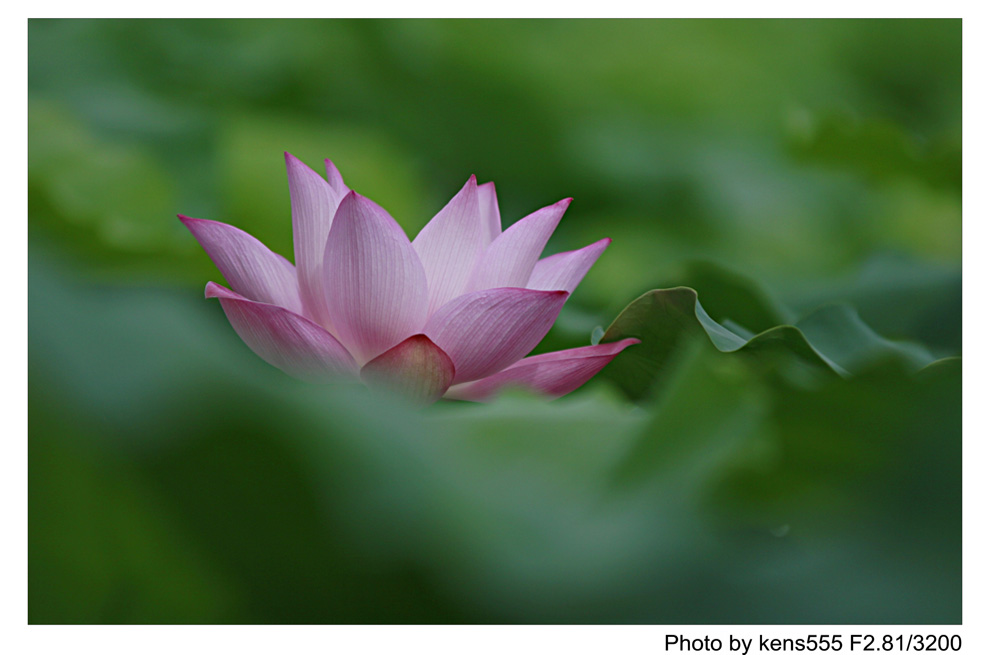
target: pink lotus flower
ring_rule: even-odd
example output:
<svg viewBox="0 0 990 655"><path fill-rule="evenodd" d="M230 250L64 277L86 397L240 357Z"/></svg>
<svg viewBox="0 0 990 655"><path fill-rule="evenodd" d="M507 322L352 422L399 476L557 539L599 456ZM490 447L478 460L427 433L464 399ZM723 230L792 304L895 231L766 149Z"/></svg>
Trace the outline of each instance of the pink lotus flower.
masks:
<svg viewBox="0 0 990 655"><path fill-rule="evenodd" d="M534 212L503 231L493 183L478 185L474 176L411 242L396 221L379 205L347 188L332 161L326 160L326 180L286 152L293 227L295 266L242 230L220 222L179 216L220 270L233 290L209 281L205 297L218 298L233 328L246 344L265 361L300 379L319 382L348 378L395 389L429 403L441 397L483 401L506 386L522 386L553 397L569 393L586 382L635 339L525 357L549 331L568 296L611 241L605 238L582 249L538 258L570 202L570 198Z"/></svg>

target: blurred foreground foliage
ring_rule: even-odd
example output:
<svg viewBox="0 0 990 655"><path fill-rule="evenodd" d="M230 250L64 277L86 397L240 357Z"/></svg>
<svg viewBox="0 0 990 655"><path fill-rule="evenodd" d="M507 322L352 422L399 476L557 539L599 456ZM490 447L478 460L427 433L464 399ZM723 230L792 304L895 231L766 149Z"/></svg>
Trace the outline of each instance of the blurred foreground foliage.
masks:
<svg viewBox="0 0 990 655"><path fill-rule="evenodd" d="M961 365L957 358L938 360L920 370L899 349L876 346L865 356L847 344L828 344L836 360L858 352L857 373L840 375L820 361L814 375L793 375L792 365L807 358L805 351L717 348L684 318L649 317L650 328L682 333L657 340L651 333L605 370L627 388L638 379L622 373L660 344L666 357L646 363L651 378L633 390L642 403L631 406L599 379L580 393L553 403L511 393L490 406L448 402L422 411L357 387L308 386L267 367L229 337L229 328L191 292L83 289L38 252L33 257L31 302L46 301L32 316L31 362L30 523L32 622L865 622L955 622L961 617ZM74 376L86 376L85 387L65 388Z"/></svg>
<svg viewBox="0 0 990 655"><path fill-rule="evenodd" d="M951 21L31 21L29 25L29 621L34 622L372 622L949 623L961 621L961 23ZM497 182L504 226L567 195L576 198L547 251L556 253L608 236L614 242L570 300L540 352L633 335L642 338L584 388L553 404L512 392L488 406L445 402L421 411L356 388L298 384L250 354L201 290L207 279L223 280L174 216L179 213L231 222L287 256L292 252L283 149L314 165L331 156L353 188L383 204L412 236L472 173Z"/></svg>

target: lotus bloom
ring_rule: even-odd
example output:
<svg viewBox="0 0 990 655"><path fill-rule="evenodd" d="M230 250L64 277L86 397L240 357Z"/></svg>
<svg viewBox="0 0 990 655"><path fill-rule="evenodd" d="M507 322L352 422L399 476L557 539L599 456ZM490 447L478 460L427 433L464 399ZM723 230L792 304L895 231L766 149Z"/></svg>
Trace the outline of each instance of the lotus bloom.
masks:
<svg viewBox="0 0 990 655"><path fill-rule="evenodd" d="M348 378L395 389L418 400L429 403L441 397L483 401L506 386L521 386L556 398L585 383L635 339L525 357L548 332L569 295L610 242L607 238L583 248L538 259L571 199L535 211L503 231L493 183L478 185L474 175L411 242L396 221L376 203L348 189L333 162L326 160L326 179L286 152L293 229L295 266L242 230L220 222L179 216L228 281L231 289L209 281L205 297L218 298L231 325L244 342L264 360L297 378L320 382Z"/></svg>

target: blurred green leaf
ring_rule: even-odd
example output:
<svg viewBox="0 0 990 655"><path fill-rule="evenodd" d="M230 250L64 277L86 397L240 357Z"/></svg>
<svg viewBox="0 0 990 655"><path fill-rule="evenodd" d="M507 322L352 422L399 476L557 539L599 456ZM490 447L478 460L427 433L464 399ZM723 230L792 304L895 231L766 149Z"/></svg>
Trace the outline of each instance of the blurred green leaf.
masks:
<svg viewBox="0 0 990 655"><path fill-rule="evenodd" d="M30 623L207 623L229 621L237 617L230 580L205 554L197 540L148 488L133 460L108 455L93 432L99 425L80 425L80 413L67 414L52 390L37 386L45 378L35 370L31 377L29 471L30 486L28 544L30 564Z"/></svg>
<svg viewBox="0 0 990 655"><path fill-rule="evenodd" d="M641 344L618 357L602 374L615 381L632 399L644 398L662 380L668 376L671 358L689 338L704 334L716 349L724 353L744 352L760 361L782 361L790 365L800 364L802 370L848 375L884 358L897 358L916 371L934 360L933 356L920 344L892 342L876 334L861 320L852 307L845 305L832 305L821 307L792 325L776 325L754 334L727 317L721 324L712 319L702 306L694 289L679 287L672 289L650 291L631 303L605 331L600 340L607 343L631 337L640 339ZM743 279L733 275L726 279L730 291L721 297L733 300L756 298L753 288L747 289ZM770 314L766 309L759 315L760 308L737 305L748 315L750 324Z"/></svg>
<svg viewBox="0 0 990 655"><path fill-rule="evenodd" d="M920 341L943 356L960 353L962 346L962 276L959 266L933 263L890 253L879 253L870 258L860 270L840 278L812 281L802 280L788 285L785 295L787 302L801 311L809 311L823 304L840 299L853 305L866 322L880 332L896 338Z"/></svg>
<svg viewBox="0 0 990 655"><path fill-rule="evenodd" d="M954 191L962 188L962 155L961 138L945 139L932 145L926 146L913 139L893 122L858 119L847 114L834 114L813 118L806 113L796 112L791 121L788 144L791 153L800 160L854 170L865 178L875 182L888 182L907 177L913 177L936 187L947 187Z"/></svg>
<svg viewBox="0 0 990 655"><path fill-rule="evenodd" d="M656 398L636 407L600 390L551 403L511 394L490 405L444 404L423 410L357 388L301 384L259 361L239 342L216 306L192 294L80 288L59 264L35 251L32 257L32 295L58 300L59 316L32 300L30 364L32 622L136 622L187 621L282 622L537 622L942 621L959 617L958 442L945 436L958 434L958 366L945 361L914 377L889 367L810 389L759 374L738 358L725 358L702 342L669 355L670 377ZM942 563L937 571L916 564L933 557ZM876 603L871 590L884 589L885 603Z"/></svg>
<svg viewBox="0 0 990 655"><path fill-rule="evenodd" d="M923 345L909 342L895 342L884 338L877 334L861 320L854 308L848 305L827 305L802 318L796 325L816 351L833 363L833 368L840 372L855 372L868 367L878 361L889 358L902 360L910 370L918 370L932 362L934 358Z"/></svg>
<svg viewBox="0 0 990 655"><path fill-rule="evenodd" d="M678 277L682 286L693 288L698 295L706 299L706 313L719 323L731 321L751 333L758 333L779 325L793 322L795 317L793 312L774 298L769 290L750 278L711 261L691 261L686 264Z"/></svg>
<svg viewBox="0 0 990 655"><path fill-rule="evenodd" d="M680 339L673 354L672 379L651 409L649 421L616 468L615 479L617 484L626 486L643 483L644 479L662 480L682 495L696 494L726 462L738 457L740 445L753 435L765 410L766 399L761 389L750 384L744 371L713 361L702 354L703 344L698 339ZM698 413L698 407L705 407L707 411Z"/></svg>
<svg viewBox="0 0 990 655"><path fill-rule="evenodd" d="M67 113L44 101L32 98L29 125L30 148L28 170L33 210L40 205L49 208L50 212L32 211L35 220L50 217L46 227L66 237L84 236L89 249L99 253L125 253L133 258L164 253L180 253L184 249L169 218L174 215L174 188L171 180L149 153L135 146L103 142L90 133Z"/></svg>
<svg viewBox="0 0 990 655"><path fill-rule="evenodd" d="M708 316L693 289L681 287L672 289L650 291L631 303L605 331L602 341L607 343L630 337L640 338L641 344L616 358L603 373L618 384L631 398L642 399L662 380L669 376L672 357L688 338L704 334L719 351L730 353L742 350L765 359L777 359L790 356L814 370L841 372L840 367L813 347L796 326L777 326L749 338L736 333L717 323Z"/></svg>

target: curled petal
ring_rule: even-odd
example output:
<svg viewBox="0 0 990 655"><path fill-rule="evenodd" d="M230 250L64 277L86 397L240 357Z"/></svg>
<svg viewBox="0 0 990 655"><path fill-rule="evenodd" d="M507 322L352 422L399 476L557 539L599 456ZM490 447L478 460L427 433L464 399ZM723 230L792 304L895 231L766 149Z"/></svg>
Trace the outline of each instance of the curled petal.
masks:
<svg viewBox="0 0 990 655"><path fill-rule="evenodd" d="M417 334L410 337L367 363L361 370L361 378L370 388L383 388L399 394L419 404L429 404L439 399L449 387L454 377L454 364L448 355L423 334Z"/></svg>
<svg viewBox="0 0 990 655"><path fill-rule="evenodd" d="M532 289L555 290L564 290L572 293L588 271L612 241L606 238L578 250L559 253L543 259L537 262L526 287Z"/></svg>
<svg viewBox="0 0 990 655"><path fill-rule="evenodd" d="M220 222L178 215L180 219L201 245L236 292L251 300L277 305L298 313L302 309L295 269L285 258L272 252L256 238L237 228Z"/></svg>
<svg viewBox="0 0 990 655"><path fill-rule="evenodd" d="M206 288L206 298L218 298L232 326L245 343L264 360L293 376L310 382L326 382L342 378L355 378L358 370L357 364L344 346L323 328L306 318L281 307L250 300L210 281Z"/></svg>
<svg viewBox="0 0 990 655"><path fill-rule="evenodd" d="M611 361L620 352L630 345L639 343L639 339L629 338L614 343L602 344L543 354L526 358L491 376L472 382L452 387L446 394L449 398L478 401L487 400L505 388L524 388L555 398L570 393L588 381Z"/></svg>
<svg viewBox="0 0 990 655"><path fill-rule="evenodd" d="M341 202L329 234L324 259L324 286L326 302L339 338L362 364L391 348L411 335L422 331L427 315L427 283L422 264L402 229L386 211L370 200L352 191Z"/></svg>
<svg viewBox="0 0 990 655"><path fill-rule="evenodd" d="M562 291L539 291L511 288L478 291L460 296L441 308L431 316L423 332L451 357L456 369L454 383L466 382L488 376L517 361L534 348L550 329L566 299L568 294Z"/></svg>
<svg viewBox="0 0 990 655"><path fill-rule="evenodd" d="M286 152L285 156L290 194L295 259L297 267L300 291L305 314L322 325L333 330L329 314L324 299L322 262L324 251L332 221L342 196L332 185L294 156Z"/></svg>
<svg viewBox="0 0 990 655"><path fill-rule="evenodd" d="M476 179L473 174L462 189L424 227L413 241L413 247L421 260L426 273L429 291L429 314L462 293L473 269L488 242L490 227L484 223L479 203Z"/></svg>
<svg viewBox="0 0 990 655"><path fill-rule="evenodd" d="M517 221L491 243L477 263L465 290L470 291L502 287L526 287L534 268L547 242L559 223L572 199L568 198L550 206L541 209Z"/></svg>

